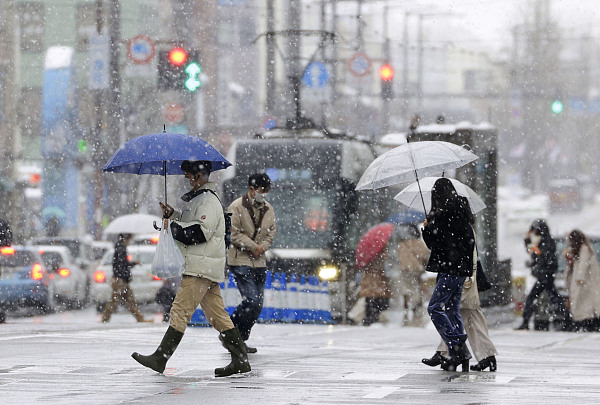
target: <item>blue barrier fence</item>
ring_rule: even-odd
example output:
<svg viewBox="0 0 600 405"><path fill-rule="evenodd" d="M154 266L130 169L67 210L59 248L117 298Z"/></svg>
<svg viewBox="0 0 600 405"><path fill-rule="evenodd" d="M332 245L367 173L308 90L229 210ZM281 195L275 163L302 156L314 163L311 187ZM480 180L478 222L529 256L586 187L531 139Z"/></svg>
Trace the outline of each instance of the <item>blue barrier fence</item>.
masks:
<svg viewBox="0 0 600 405"><path fill-rule="evenodd" d="M327 281L320 282L318 277L292 274L287 278L285 273L273 273L268 271L266 277L263 308L258 319L258 323L294 323L327 324L333 323L331 315L331 304ZM228 280L220 285L226 311L231 315L242 299L232 273ZM209 322L201 308L196 308L189 325L200 326L209 326Z"/></svg>

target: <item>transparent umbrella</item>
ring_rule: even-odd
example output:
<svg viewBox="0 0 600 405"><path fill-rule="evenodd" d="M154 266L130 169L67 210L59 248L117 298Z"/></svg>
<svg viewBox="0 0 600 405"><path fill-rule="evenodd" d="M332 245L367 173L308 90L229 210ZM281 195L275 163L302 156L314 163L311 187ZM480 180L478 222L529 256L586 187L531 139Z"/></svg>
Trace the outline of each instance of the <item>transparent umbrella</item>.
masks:
<svg viewBox="0 0 600 405"><path fill-rule="evenodd" d="M384 153L373 161L365 171L357 185L356 190L376 189L396 184L416 181L418 187L420 178L439 174L452 169L458 168L478 159L478 156L461 146L447 142L439 141L423 141L404 144ZM423 198L422 200L423 209L427 212Z"/></svg>
<svg viewBox="0 0 600 405"><path fill-rule="evenodd" d="M420 179L419 184L413 183L404 189L393 198L410 208L420 208L423 203L427 213L431 208L431 197L433 185L441 177L427 177ZM485 209L486 205L478 195L468 186L456 179L450 179L458 195L465 197L469 202L471 210L473 214Z"/></svg>

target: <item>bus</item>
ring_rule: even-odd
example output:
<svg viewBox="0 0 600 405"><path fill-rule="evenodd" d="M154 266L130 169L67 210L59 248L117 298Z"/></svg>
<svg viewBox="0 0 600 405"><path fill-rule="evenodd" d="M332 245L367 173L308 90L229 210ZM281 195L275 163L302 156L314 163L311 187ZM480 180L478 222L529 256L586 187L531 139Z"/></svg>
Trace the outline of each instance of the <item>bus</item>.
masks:
<svg viewBox="0 0 600 405"><path fill-rule="evenodd" d="M362 234L385 215L386 205L393 198L381 192L355 192L356 184L367 167L375 158L375 151L366 140L321 128L288 129L274 128L258 135L253 139L239 140L233 145L228 157L233 166L229 168L223 183L223 196L226 206L248 190L248 176L255 172L266 172L271 179L272 185L268 199L275 209L277 232L273 245L267 253L267 266L270 271L291 274L318 275L323 280L327 280L332 304L331 310L334 320L345 322L350 291L348 286L354 278L354 250Z"/></svg>

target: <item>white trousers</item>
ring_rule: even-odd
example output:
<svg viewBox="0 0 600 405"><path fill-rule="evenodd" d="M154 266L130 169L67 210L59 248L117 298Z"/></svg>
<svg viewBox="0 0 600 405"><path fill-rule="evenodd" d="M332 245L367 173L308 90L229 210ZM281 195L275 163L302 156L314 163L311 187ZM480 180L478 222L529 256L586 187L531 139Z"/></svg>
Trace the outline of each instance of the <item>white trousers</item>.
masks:
<svg viewBox="0 0 600 405"><path fill-rule="evenodd" d="M489 333L486 321L481 307L475 309L465 308L460 308L460 313L463 320L466 335L474 355L478 362L490 356L497 355L497 351L489 336ZM447 348L442 339L437 350L443 354L441 355L447 355Z"/></svg>

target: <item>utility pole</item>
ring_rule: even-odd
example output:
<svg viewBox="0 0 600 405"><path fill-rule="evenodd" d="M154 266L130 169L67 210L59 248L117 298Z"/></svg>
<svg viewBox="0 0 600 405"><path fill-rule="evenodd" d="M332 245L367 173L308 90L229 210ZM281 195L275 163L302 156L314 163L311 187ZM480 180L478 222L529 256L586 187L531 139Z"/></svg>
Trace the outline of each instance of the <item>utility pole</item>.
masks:
<svg viewBox="0 0 600 405"><path fill-rule="evenodd" d="M385 36L383 47L383 52L385 63L389 65L391 57L390 50L390 41L388 29L388 21L389 9L387 1L384 6L383 19L384 27L383 31ZM382 114L382 129L383 133L389 133L390 111L390 102L391 100L387 97L385 97L382 102L383 103Z"/></svg>
<svg viewBox="0 0 600 405"><path fill-rule="evenodd" d="M266 19L266 29L267 33L266 40L266 115L271 116L274 112L275 101L276 93L276 85L275 74L276 70L275 39L272 33L275 31L274 11L274 0L267 0Z"/></svg>
<svg viewBox="0 0 600 405"><path fill-rule="evenodd" d="M334 40L332 52L332 63L331 86L331 105L335 106L338 99L337 87L338 79L338 61L339 57L338 46L338 41L337 36ZM331 5L332 21L332 27L331 31L334 33L337 33L338 24L337 5L337 0L330 0Z"/></svg>
<svg viewBox="0 0 600 405"><path fill-rule="evenodd" d="M408 40L409 42L408 33L408 20L409 12L404 11L404 19L403 28L403 58L402 81L403 92L402 109L402 115L405 120L408 120L409 98L408 80L409 76L408 72L409 66L408 61L409 49Z"/></svg>
<svg viewBox="0 0 600 405"><path fill-rule="evenodd" d="M121 80L120 73L120 63L119 65L120 53L121 36L120 27L120 0L111 0L110 7L110 20L109 33L110 55L110 64L109 110L108 125L109 133L114 134L109 137L112 146L115 151L122 141L121 136L122 113L120 103Z"/></svg>
<svg viewBox="0 0 600 405"><path fill-rule="evenodd" d="M94 180L94 207L93 226L91 231L96 240L100 235L100 231L102 228L102 218L103 214L102 205L103 188L102 161L106 155L106 142L102 141L106 138L102 135L103 127L104 112L103 105L103 90L97 88L94 92L95 125L93 129L92 152L93 150ZM97 35L101 35L103 31L104 17L103 0L96 0L96 31Z"/></svg>
<svg viewBox="0 0 600 405"><path fill-rule="evenodd" d="M288 40L288 53L290 61L290 69L288 73L290 77L290 89L293 95L294 101L293 110L296 124L299 124L301 120L300 89L300 82L302 74L301 69L301 34L291 35ZM288 19L287 23L290 30L299 32L301 28L301 0L289 0L289 6Z"/></svg>
<svg viewBox="0 0 600 405"><path fill-rule="evenodd" d="M0 83L2 87L0 103L3 109L0 113L0 142L2 162L0 166L0 179L4 181L4 185L0 187L0 195L8 204L3 215L5 219L19 219L20 204L16 203L16 194L9 186L16 177L16 160L20 154L20 133L17 118L17 104L20 98L20 82L18 72L19 53L18 51L19 41L16 34L18 30L16 26L17 8L14 0L4 0L0 17L0 69L5 74ZM13 223L12 228L14 233L18 236L20 227Z"/></svg>

